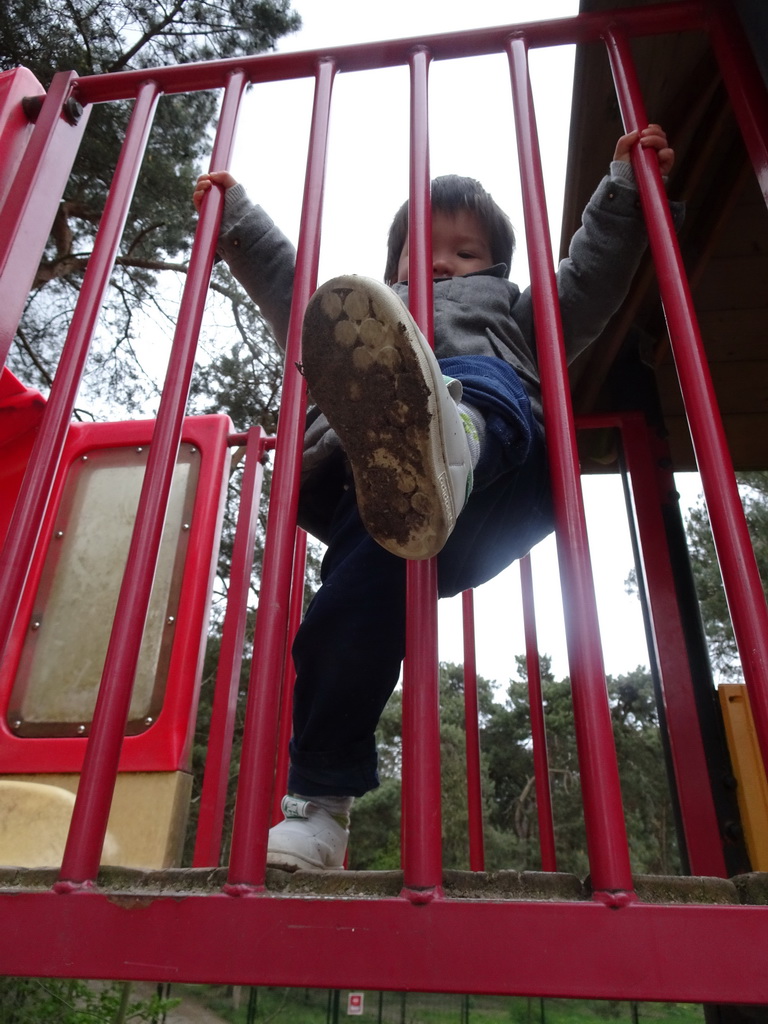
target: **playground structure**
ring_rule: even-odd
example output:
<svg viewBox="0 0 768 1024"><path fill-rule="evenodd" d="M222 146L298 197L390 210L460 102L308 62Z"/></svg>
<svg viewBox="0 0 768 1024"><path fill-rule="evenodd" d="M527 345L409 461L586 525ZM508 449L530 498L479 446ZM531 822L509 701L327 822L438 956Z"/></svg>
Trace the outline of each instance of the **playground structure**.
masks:
<svg viewBox="0 0 768 1024"><path fill-rule="evenodd" d="M0 348L5 358L93 104L132 98L133 113L53 389L46 401L6 373L0 386L2 481L0 765L8 794L25 791L66 805L59 864L13 863L0 871L0 902L7 924L0 939L0 971L9 974L703 1002L711 1004L768 1004L764 767L768 749L768 614L734 477L734 460L711 380L708 360L654 154L637 153L634 163L686 418L688 443L701 477L743 668L745 687L721 697L737 774L749 864L739 855L736 801L723 783L713 693L692 619L671 472L686 466L682 441L673 452L642 407L601 408L600 393L581 401L575 423L563 358L535 117L527 69L528 49L568 43L605 50L626 130L649 122L630 41L658 35L707 39L764 199L768 199L768 120L765 84L728 4L681 2L584 13L574 18L314 52L272 55L83 78L57 73L46 95L23 69L4 77L0 99L0 200ZM554 871L542 817L542 872L484 872L479 809L473 812L472 871L444 873L441 858L435 590L431 564L409 564L408 647L404 677L402 871L315 877L266 871L266 836L280 788L289 674L285 653L300 612L305 540L295 525L305 399L299 363L301 314L316 285L329 116L335 75L400 64L410 69L412 313L423 326L431 321L430 277L424 215L429 196L428 87L430 62L490 53L508 55L557 521L557 533L590 871L588 881ZM160 94L205 89L224 92L210 166L228 166L245 85L301 77L314 79L315 90L282 405L276 440L257 427L236 435L226 417L184 417L221 209L221 194L212 191L202 209L161 404L155 422L72 424L75 398ZM632 878L584 524L578 438L610 433L625 476L649 637L688 877ZM176 867L189 784L189 752L230 448L245 448L245 469L193 868ZM220 866L223 806L265 453L276 450L230 863ZM130 837L151 807L159 834L134 849ZM540 812L546 805L546 761L536 781ZM470 757L468 777L472 789L478 770ZM528 613L531 581L523 568Z"/></svg>

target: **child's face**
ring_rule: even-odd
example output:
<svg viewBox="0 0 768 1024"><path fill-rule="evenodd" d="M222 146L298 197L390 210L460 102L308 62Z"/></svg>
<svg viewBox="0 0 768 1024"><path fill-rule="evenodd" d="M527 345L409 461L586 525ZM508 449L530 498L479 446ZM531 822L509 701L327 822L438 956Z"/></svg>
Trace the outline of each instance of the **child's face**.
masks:
<svg viewBox="0 0 768 1024"><path fill-rule="evenodd" d="M451 278L490 268L493 264L487 232L474 213L465 209L453 214L434 210L432 216L432 253L433 279ZM408 242L407 238L400 256L395 283L407 281L409 273Z"/></svg>

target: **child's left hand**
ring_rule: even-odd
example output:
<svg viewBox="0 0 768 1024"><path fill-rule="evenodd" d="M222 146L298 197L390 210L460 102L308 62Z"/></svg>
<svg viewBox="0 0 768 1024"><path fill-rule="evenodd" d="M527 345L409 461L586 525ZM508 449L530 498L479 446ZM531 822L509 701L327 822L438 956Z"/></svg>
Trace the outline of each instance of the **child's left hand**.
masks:
<svg viewBox="0 0 768 1024"><path fill-rule="evenodd" d="M657 151L661 175L668 175L674 165L674 151L669 147L666 134L661 126L653 124L640 131L632 132L619 138L614 155L614 160L630 161L630 152L633 146L638 143L644 148L652 148Z"/></svg>
<svg viewBox="0 0 768 1024"><path fill-rule="evenodd" d="M203 197L215 185L219 185L225 190L237 184L236 180L228 171L214 171L202 174L198 177L192 197L195 208L200 213Z"/></svg>

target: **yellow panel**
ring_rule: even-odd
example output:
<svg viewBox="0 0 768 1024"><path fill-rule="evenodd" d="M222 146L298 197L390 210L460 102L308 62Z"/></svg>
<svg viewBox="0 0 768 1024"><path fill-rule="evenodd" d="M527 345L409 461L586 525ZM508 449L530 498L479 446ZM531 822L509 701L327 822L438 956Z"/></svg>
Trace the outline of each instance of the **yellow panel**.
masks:
<svg viewBox="0 0 768 1024"><path fill-rule="evenodd" d="M103 864L146 869L160 869L180 865L192 783L191 775L181 772L159 772L155 773L119 773L102 858ZM79 777L74 774L4 776L0 783L0 864L29 867L58 867L61 862Z"/></svg>
<svg viewBox="0 0 768 1024"><path fill-rule="evenodd" d="M747 849L753 870L768 871L768 784L745 686L741 684L720 684L718 690L732 765L738 785L737 796Z"/></svg>

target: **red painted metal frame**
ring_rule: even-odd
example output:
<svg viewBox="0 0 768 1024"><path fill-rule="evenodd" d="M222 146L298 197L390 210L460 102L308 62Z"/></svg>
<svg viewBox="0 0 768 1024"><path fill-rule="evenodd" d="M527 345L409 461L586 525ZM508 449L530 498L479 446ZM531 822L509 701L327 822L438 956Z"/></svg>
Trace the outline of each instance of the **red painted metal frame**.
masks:
<svg viewBox="0 0 768 1024"><path fill-rule="evenodd" d="M32 556L72 417L78 390L103 300L110 282L110 277L141 163L158 97L156 87L145 85L137 99L103 215L99 231L64 347L58 369L10 525L0 564L0 589L11 596L0 613L0 653L10 629L24 585L24 574Z"/></svg>
<svg viewBox="0 0 768 1024"><path fill-rule="evenodd" d="M213 256L223 196L213 189L204 203L107 668L59 883L50 891L24 892L0 885L0 907L12 925L0 931L0 963L3 973L427 990L638 999L768 1003L768 979L764 966L768 920L764 907L642 904L633 894L591 576L527 62L528 47L607 39L627 125L643 122L644 114L622 35L692 29L720 8L712 3L681 3L526 25L298 54L284 54L79 79L71 74L56 76L2 212L7 233L0 241L0 345L13 336L12 314L26 294L86 119L72 126L61 111L71 97L87 104L119 98L137 98L128 149L116 179L105 232L72 337L49 423L52 459L58 462L80 368L118 225L125 211L157 94L227 86L212 166L226 167L245 83L313 76L316 87L281 413L229 874L223 891L165 896L150 888L122 896L96 891L97 864L116 772L138 737L121 742L136 653L179 438L202 302ZM336 71L409 64L411 71L411 201L412 309L425 334L432 334L427 79L430 60L507 52L517 127L546 419L558 513L558 538L594 900L540 902L448 898L442 888L434 562L409 567L408 645L404 703L404 789L403 889L400 898L300 898L266 892L266 835L271 816L280 700L299 560L295 529L305 390L298 371L302 313L316 282L331 88ZM662 592L652 607L686 827L701 867L720 874L707 801L693 793L702 752L682 734L694 719L688 691L671 684L678 666L665 648L679 641L665 617L669 592L668 565L652 557L645 568ZM678 321L691 313L674 261L675 243L652 155L640 153L635 164L674 336L684 336ZM212 810L201 827L199 863L209 866L218 858L222 763L226 760L240 621L235 621L222 679ZM718 54L759 173L764 160L765 132L751 116L756 86L745 84L731 58ZM765 624L746 615L755 588L733 596L745 558L723 552L730 599L745 651ZM37 537L52 484L43 465L31 473L25 502ZM719 450L711 458L705 490L719 497L730 468ZM692 428L711 441L699 422L713 412L713 394L693 388ZM244 587L255 510L245 502L238 587ZM659 529L650 502L636 499L643 546L652 545ZM749 665L763 738L768 715L760 679L761 657ZM685 379L702 375L686 339L673 345ZM729 546L730 515L719 515L718 551ZM645 489L651 470L634 465L636 487ZM4 579L15 582L17 546Z"/></svg>
<svg viewBox="0 0 768 1024"><path fill-rule="evenodd" d="M87 747L62 866L60 885L85 884L97 875L139 652L139 638L143 631L170 492L174 462L178 450L196 350L218 230L218 213L210 199L202 212L184 290L165 383L159 407L126 568L115 615L115 622L106 656L103 678L94 714L93 731ZM219 166L227 166L235 132L238 105L245 83L242 76L234 76L226 89L213 152ZM222 198L217 191L214 200Z"/></svg>
<svg viewBox="0 0 768 1024"><path fill-rule="evenodd" d="M295 536L306 389L298 368L301 361L301 325L305 306L316 287L330 105L335 66L332 61L321 60L316 67L316 84L293 297L286 350L283 392L278 428L278 441L270 501L260 597L253 648L260 653L252 662L240 774L240 785L233 832L229 872L229 886L243 892L264 887L267 834L271 819L281 683L285 656Z"/></svg>
<svg viewBox="0 0 768 1024"><path fill-rule="evenodd" d="M72 85L76 79L75 72L61 72L54 76L10 188L0 211L3 227L0 237L0 366L4 366L30 289L88 120L88 110L74 124L65 114L64 104L71 98ZM5 635L0 618L0 640ZM2 593L10 593L4 586Z"/></svg>
<svg viewBox="0 0 768 1024"><path fill-rule="evenodd" d="M728 604L762 753L768 764L768 610L736 482L725 434L689 288L656 157L652 151L635 147L632 160L648 231L673 352ZM627 132L648 123L627 39L618 29L611 29L605 36L623 119Z"/></svg>
<svg viewBox="0 0 768 1024"><path fill-rule="evenodd" d="M766 90L743 30L734 16L732 8L723 3L714 9L710 28L710 39L727 89L733 110L738 122L766 203L768 203L768 98Z"/></svg>
<svg viewBox="0 0 768 1024"><path fill-rule="evenodd" d="M550 456L559 562L563 591L567 640L590 869L596 897L614 903L631 898L633 887L608 699L584 516L570 394L546 212L546 205L531 88L527 70L527 51L525 38L512 38L508 46L523 195L546 434Z"/></svg>
<svg viewBox="0 0 768 1024"><path fill-rule="evenodd" d="M698 716L684 634L661 511L662 505L670 501L674 483L670 471L660 468L654 456L649 428L640 414L623 414L619 416L582 417L577 426L586 429L616 428L620 431L623 453L630 479L641 558L639 570L645 578L649 613L664 702L666 723L691 874L727 877L721 836L711 790L707 783L708 771L700 730L691 727Z"/></svg>
<svg viewBox="0 0 768 1024"><path fill-rule="evenodd" d="M250 590L260 501L264 475L262 460L268 443L261 426L248 430L245 448L245 463L241 488L238 518L232 554L227 602L222 631L206 757L206 766L201 793L193 863L194 867L219 865L237 703L248 613L248 594Z"/></svg>
<svg viewBox="0 0 768 1024"><path fill-rule="evenodd" d="M281 807L282 797L287 790L287 784L289 768L289 742L292 735L292 696L296 678L296 670L291 657L285 656L281 694L280 722L278 734L276 763L272 813L272 824L278 823L283 817ZM295 541L293 570L288 621L287 647L289 651L302 618L305 590L305 581L307 554L307 534L303 529L297 528Z"/></svg>
<svg viewBox="0 0 768 1024"><path fill-rule="evenodd" d="M34 115L30 118L25 107L24 101L42 103L45 96L45 89L28 69L20 67L0 73L0 208L7 195L32 133L34 121Z"/></svg>
<svg viewBox="0 0 768 1024"><path fill-rule="evenodd" d="M402 859L405 889L416 899L429 899L439 892L442 879L442 854L439 695L437 663L437 569L435 560L407 563L406 657L403 672L403 714ZM419 46L410 57L411 87L409 225L409 304L411 313L426 337L433 341L433 323L428 105L428 76L430 53Z"/></svg>
<svg viewBox="0 0 768 1024"><path fill-rule="evenodd" d="M6 973L294 986L509 994L637 1000L768 1003L768 974L765 970L765 950L768 946L768 915L764 907L631 904L616 910L595 902L518 902L436 899L423 906L406 899L279 897L256 894L240 899L216 893L196 897L180 893L158 898L128 893L125 897L84 892L66 895L12 893L0 891L0 908L15 924L0 931L0 960Z"/></svg>
<svg viewBox="0 0 768 1024"><path fill-rule="evenodd" d="M18 170L16 179L2 208L4 230L0 240L0 363L4 364L52 222L77 149L86 118L75 129L62 115L62 105L69 92L73 75L60 74L55 77ZM53 393L33 448L33 452L0 558L0 590L6 597L0 606L0 657L4 650L23 588L26 571L42 521L45 505L65 435L57 409L57 401ZM71 416L71 408L65 412L67 425Z"/></svg>
<svg viewBox="0 0 768 1024"><path fill-rule="evenodd" d="M530 48L545 47L600 41L611 24L625 25L636 36L698 30L720 0L678 3L661 3L642 8L589 12L573 17L424 36L378 41L371 43L267 55L241 56L224 60L113 73L76 79L74 95L84 104L134 98L142 83L151 78L164 94L223 88L230 74L241 71L252 84L315 77L318 62L328 60L340 73L409 65L412 53L428 48L431 60L446 60L503 53L509 36L524 36Z"/></svg>
<svg viewBox="0 0 768 1024"><path fill-rule="evenodd" d="M154 724L144 732L124 739L119 762L120 771L169 771L189 768L188 758L194 727L197 687L205 635L226 480L227 438L232 425L227 416L207 416L186 419L181 437L200 451L200 472L190 526L189 541L163 709ZM132 448L151 444L153 437L153 420L103 424L72 424L41 533L20 604L20 610L0 672L0 773L7 774L80 772L88 740L82 737L26 738L17 736L8 728L8 704L19 658L32 613L45 557L52 538L69 467L86 453L105 448Z"/></svg>

